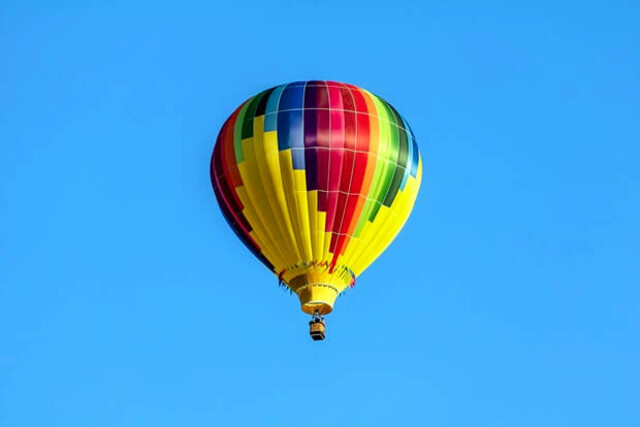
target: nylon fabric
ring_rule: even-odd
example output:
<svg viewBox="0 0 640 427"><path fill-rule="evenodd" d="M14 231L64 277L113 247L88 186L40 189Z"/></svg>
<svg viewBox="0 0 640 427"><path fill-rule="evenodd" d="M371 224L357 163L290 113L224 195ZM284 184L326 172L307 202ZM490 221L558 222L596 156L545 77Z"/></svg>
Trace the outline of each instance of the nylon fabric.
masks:
<svg viewBox="0 0 640 427"><path fill-rule="evenodd" d="M214 192L227 222L242 241L260 261L278 276L281 282L299 296L304 311L327 313L332 310L335 297L346 289L388 246L408 219L419 190L422 173L422 162L416 141L407 121L386 101L370 92L352 85L329 81L307 81L281 85L262 92L243 103L223 125L214 147L211 164L211 176Z"/></svg>

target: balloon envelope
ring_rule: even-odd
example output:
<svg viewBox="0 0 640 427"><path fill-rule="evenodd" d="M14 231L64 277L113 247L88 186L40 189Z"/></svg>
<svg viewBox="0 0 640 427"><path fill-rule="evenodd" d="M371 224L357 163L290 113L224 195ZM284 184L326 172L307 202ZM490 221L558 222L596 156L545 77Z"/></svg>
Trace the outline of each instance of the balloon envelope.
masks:
<svg viewBox="0 0 640 427"><path fill-rule="evenodd" d="M281 85L262 92L243 103L227 120L220 131L214 149L211 164L211 179L218 202L227 221L243 243L299 297L304 312L326 314L332 310L336 296L354 283L356 277L384 251L405 223L415 202L421 180L422 164L415 138L407 122L389 103L365 90L349 84L327 81L308 81Z"/></svg>

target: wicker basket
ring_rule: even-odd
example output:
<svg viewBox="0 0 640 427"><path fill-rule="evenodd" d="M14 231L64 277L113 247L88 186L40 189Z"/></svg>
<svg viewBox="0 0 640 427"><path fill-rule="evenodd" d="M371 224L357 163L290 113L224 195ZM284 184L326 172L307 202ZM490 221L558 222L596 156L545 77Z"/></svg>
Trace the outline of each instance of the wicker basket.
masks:
<svg viewBox="0 0 640 427"><path fill-rule="evenodd" d="M324 340L325 338L325 327L324 322L316 322L312 321L311 323L310 321L310 334L313 340Z"/></svg>

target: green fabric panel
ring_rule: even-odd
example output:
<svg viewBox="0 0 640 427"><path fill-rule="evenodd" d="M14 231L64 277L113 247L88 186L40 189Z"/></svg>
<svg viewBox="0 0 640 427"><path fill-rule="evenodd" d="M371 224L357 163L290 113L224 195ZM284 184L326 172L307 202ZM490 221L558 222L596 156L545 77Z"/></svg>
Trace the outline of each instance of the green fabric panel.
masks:
<svg viewBox="0 0 640 427"><path fill-rule="evenodd" d="M386 122L381 120L379 111L380 111L379 101L375 95L363 90L363 93L371 99L376 109L375 111L370 111L371 116L372 114L371 120L377 120L379 131L378 152L376 153L376 163L370 188L367 195L367 199L364 205L359 219L354 231L354 237L359 237L367 221L369 220L372 209L376 203L373 199L378 187L384 163L379 160L382 152L383 154L386 149L386 143L384 143L383 138L384 127L387 126Z"/></svg>
<svg viewBox="0 0 640 427"><path fill-rule="evenodd" d="M245 139L248 138L253 137L253 123L255 116L256 110L260 101L266 92L264 91L259 94L255 96L249 101L244 119L242 125L241 139Z"/></svg>
<svg viewBox="0 0 640 427"><path fill-rule="evenodd" d="M375 192L370 197L375 200L372 206L369 216L369 221L374 221L385 197L391 181L395 167L395 162L389 159L395 159L397 148L397 130L395 125L395 121L385 101L377 97L376 105L380 119L381 130L381 136L379 157L380 169Z"/></svg>
<svg viewBox="0 0 640 427"><path fill-rule="evenodd" d="M385 158L387 165L381 178L381 185L375 198L379 202L372 211L371 218L370 220L373 221L381 206L387 198L397 166L397 159L399 148L399 138L397 125L395 116L389 107L387 103L383 101L382 105L386 113L386 117L388 121L387 125L389 130L388 147L387 154Z"/></svg>
<svg viewBox="0 0 640 427"><path fill-rule="evenodd" d="M244 123L247 110L250 103L248 99L242 107L237 117L236 122L234 125L234 149L237 163L244 161L244 156L242 146L242 128Z"/></svg>
<svg viewBox="0 0 640 427"><path fill-rule="evenodd" d="M384 200L383 204L390 207L398 192L401 184L404 177L408 154L408 139L406 130L403 128L404 123L396 110L391 105L387 104L397 124L396 128L398 136L398 149L396 161L396 165L389 189Z"/></svg>

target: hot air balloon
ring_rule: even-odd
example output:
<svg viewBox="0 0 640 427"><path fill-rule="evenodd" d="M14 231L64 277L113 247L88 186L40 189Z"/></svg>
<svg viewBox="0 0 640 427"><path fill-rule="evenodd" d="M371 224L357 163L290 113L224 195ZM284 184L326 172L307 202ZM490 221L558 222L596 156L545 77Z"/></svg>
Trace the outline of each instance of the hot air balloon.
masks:
<svg viewBox="0 0 640 427"><path fill-rule="evenodd" d="M285 84L264 91L248 99L229 117L220 130L212 155L210 173L215 195L225 218L235 233L254 255L277 276L279 282L298 296L303 312L312 315L310 329L311 337L319 341L325 337L324 316L332 311L337 296L354 285L356 279L389 245L406 222L414 204L421 183L422 164L415 138L407 121L388 102L364 89L348 84L330 81L308 81Z"/></svg>

